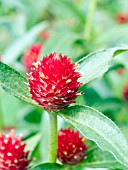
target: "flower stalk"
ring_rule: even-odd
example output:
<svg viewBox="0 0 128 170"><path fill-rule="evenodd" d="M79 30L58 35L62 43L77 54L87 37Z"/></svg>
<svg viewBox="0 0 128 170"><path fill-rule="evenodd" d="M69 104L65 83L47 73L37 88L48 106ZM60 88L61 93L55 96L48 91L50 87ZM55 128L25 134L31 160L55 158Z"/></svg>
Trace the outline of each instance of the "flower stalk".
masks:
<svg viewBox="0 0 128 170"><path fill-rule="evenodd" d="M55 113L50 113L49 111L49 115L50 127L50 136L49 151L49 162L54 163L56 162L57 154L58 141L57 126L57 114Z"/></svg>
<svg viewBox="0 0 128 170"><path fill-rule="evenodd" d="M85 34L84 32L85 36L85 37L88 41L90 39L92 28L93 19L94 15L95 7L96 9L97 0L90 0L89 9L87 17L87 20L85 24L86 24L85 27Z"/></svg>

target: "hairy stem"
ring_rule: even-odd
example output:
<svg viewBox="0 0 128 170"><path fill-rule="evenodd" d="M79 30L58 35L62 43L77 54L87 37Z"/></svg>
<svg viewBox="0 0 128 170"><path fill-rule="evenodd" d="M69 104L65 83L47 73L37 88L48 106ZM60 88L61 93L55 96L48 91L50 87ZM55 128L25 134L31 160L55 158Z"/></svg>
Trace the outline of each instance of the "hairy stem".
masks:
<svg viewBox="0 0 128 170"><path fill-rule="evenodd" d="M49 162L55 163L56 162L57 152L58 141L57 126L57 114L55 113L49 113L50 127L50 139L49 154Z"/></svg>

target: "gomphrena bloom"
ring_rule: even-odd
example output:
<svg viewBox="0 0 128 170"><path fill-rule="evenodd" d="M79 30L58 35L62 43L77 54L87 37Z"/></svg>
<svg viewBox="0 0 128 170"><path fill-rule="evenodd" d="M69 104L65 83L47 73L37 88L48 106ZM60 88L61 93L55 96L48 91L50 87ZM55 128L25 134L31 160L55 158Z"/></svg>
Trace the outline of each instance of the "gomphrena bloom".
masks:
<svg viewBox="0 0 128 170"><path fill-rule="evenodd" d="M63 57L61 54L54 53L44 57L42 61L34 63L28 76L31 96L38 104L42 106L47 110L52 111L56 111L62 109L66 107L70 104L75 102L75 98L79 95L82 94L77 91L78 89L81 85L81 83L77 81L80 76L81 76L80 73L75 71L76 69L76 64L72 63L71 63L70 59L66 56Z"/></svg>
<svg viewBox="0 0 128 170"><path fill-rule="evenodd" d="M123 76L124 75L126 71L125 68L121 67L123 68L119 68L118 67L117 72L120 76Z"/></svg>
<svg viewBox="0 0 128 170"><path fill-rule="evenodd" d="M85 142L86 138L84 137L80 137L80 135L79 131L75 131L69 128L67 129L61 129L58 134L58 151L57 156L60 162L65 163L63 164L75 165L80 163L85 157L85 151L86 151L88 147L86 146L84 142Z"/></svg>
<svg viewBox="0 0 128 170"><path fill-rule="evenodd" d="M37 61L39 57L40 51L41 53L42 45L43 44L37 43L36 43L32 45L25 53L22 59L22 62L27 72L29 72L32 66L32 63Z"/></svg>
<svg viewBox="0 0 128 170"><path fill-rule="evenodd" d="M1 129L6 132L10 132L11 130L15 130L17 128L14 126L5 126Z"/></svg>
<svg viewBox="0 0 128 170"><path fill-rule="evenodd" d="M116 19L118 23L123 24L127 23L128 21L128 16L127 15L123 13L119 13L118 15L117 13Z"/></svg>
<svg viewBox="0 0 128 170"><path fill-rule="evenodd" d="M124 98L128 103L128 83L124 86L123 93Z"/></svg>
<svg viewBox="0 0 128 170"><path fill-rule="evenodd" d="M50 37L50 32L47 30L43 30L39 35L40 38L44 40L48 40Z"/></svg>
<svg viewBox="0 0 128 170"><path fill-rule="evenodd" d="M15 134L13 129L8 135L3 135L5 134L0 133L0 170L27 170L29 168L28 166L31 161L31 159L28 159L28 157L29 151L25 151L25 148L26 144L22 144L21 141L22 141L22 137L21 136L17 137L15 137Z"/></svg>

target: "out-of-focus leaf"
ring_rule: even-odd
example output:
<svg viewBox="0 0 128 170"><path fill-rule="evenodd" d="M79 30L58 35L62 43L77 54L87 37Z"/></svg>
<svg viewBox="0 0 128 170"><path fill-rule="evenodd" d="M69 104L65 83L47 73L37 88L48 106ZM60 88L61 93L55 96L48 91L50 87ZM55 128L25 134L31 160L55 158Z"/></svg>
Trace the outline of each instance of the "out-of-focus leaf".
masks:
<svg viewBox="0 0 128 170"><path fill-rule="evenodd" d="M54 163L43 163L45 164L41 164L36 166L30 169L33 170L60 170L64 169L64 166Z"/></svg>
<svg viewBox="0 0 128 170"><path fill-rule="evenodd" d="M70 57L71 52L71 48L75 39L77 39L77 38L76 34L72 33L68 31L56 31L49 40L45 43L41 56L43 55L43 56L48 54L52 52L52 53L54 52L61 53L67 55L69 55Z"/></svg>
<svg viewBox="0 0 128 170"><path fill-rule="evenodd" d="M36 102L30 98L29 88L27 84L28 82L27 83L27 78L25 77L15 70L7 65L1 62L0 63L0 84L3 88L4 90L10 94L15 96L16 97L17 97L22 100L30 104L35 105L37 106Z"/></svg>
<svg viewBox="0 0 128 170"><path fill-rule="evenodd" d="M25 141L26 145L27 144L25 149L31 151L31 155L32 153L40 141L41 137L41 136L40 132L39 134L37 134L34 136L26 140Z"/></svg>
<svg viewBox="0 0 128 170"><path fill-rule="evenodd" d="M22 0L23 4L25 5L26 9L25 11L27 15L28 27L31 27L37 23L37 21L38 21L43 18L46 14L47 16L47 11L46 11L49 6L50 0L42 1L43 0L38 1L38 4L37 1L29 0L25 1L27 0ZM28 11L28 7L29 5L29 9Z"/></svg>
<svg viewBox="0 0 128 170"><path fill-rule="evenodd" d="M1 0L2 5L3 5L7 8L11 7L15 8L13 7L17 8L24 9L24 5L19 1L15 0L9 0L7 1Z"/></svg>
<svg viewBox="0 0 128 170"><path fill-rule="evenodd" d="M39 33L40 32L48 26L48 23L47 22L43 22L39 24L38 24L32 28L32 29L27 32L21 37L17 40L9 47L6 50L2 55L2 61L8 64L10 64L22 53L25 48L26 48L34 42L36 38Z"/></svg>
<svg viewBox="0 0 128 170"><path fill-rule="evenodd" d="M66 0L57 1L59 0L52 0L55 2L53 3L52 1L52 5L55 5L53 9L53 10L57 8L55 7L58 7L59 5L60 11L58 9L57 12L59 11L61 15L62 13L66 11L66 13L69 13L71 17L72 16L73 16L77 18L77 21L81 21L81 23L85 23L85 18L83 14L79 8L77 8L73 2Z"/></svg>
<svg viewBox="0 0 128 170"><path fill-rule="evenodd" d="M24 116L24 120L28 122L36 124L40 124L42 115L42 108L38 108L40 107L32 109Z"/></svg>
<svg viewBox="0 0 128 170"><path fill-rule="evenodd" d="M111 111L118 111L122 108L123 102L123 101L117 98L107 98L105 99L99 103L97 103L97 106L101 106L100 105L103 107L100 107L100 111L104 112L108 111L106 112Z"/></svg>
<svg viewBox="0 0 128 170"><path fill-rule="evenodd" d="M128 29L127 24L123 24L121 25L117 25L107 31L103 31L100 35L94 42L95 45L99 47L105 44L111 44L115 45L120 44L121 41L121 44L123 39L123 45L124 43L127 44L128 42L127 35ZM116 36L113 36L114 35Z"/></svg>
<svg viewBox="0 0 128 170"><path fill-rule="evenodd" d="M87 83L92 80L104 74L108 69L112 63L112 59L114 56L119 54L128 50L128 47L114 47L116 48L111 48L103 50L97 51L99 52L95 52L91 54L90 54L78 61L78 63L80 66L78 69L78 70L82 75L82 77L78 80L83 83Z"/></svg>
<svg viewBox="0 0 128 170"><path fill-rule="evenodd" d="M122 164L126 166L128 166L128 144L126 140L121 132L115 124L107 117L98 111L93 108L87 106L83 106L78 105L67 108L66 110L59 112L59 115L63 118L68 122L75 126L81 133L89 139L94 141L102 150L107 151L113 154L118 161Z"/></svg>
<svg viewBox="0 0 128 170"><path fill-rule="evenodd" d="M121 63L117 63L111 67L110 68L108 71L108 72L113 70L117 70L121 68L124 68L124 65Z"/></svg>
<svg viewBox="0 0 128 170"><path fill-rule="evenodd" d="M18 116L18 112L22 109L24 105L23 106L23 102L22 102L16 98L12 96L11 96L7 93L0 87L0 111L1 111L3 120L0 120L0 121L4 121L2 122L4 127L6 128L6 126L12 126L16 127L19 126L19 123L17 123L21 121L18 118L19 114Z"/></svg>
<svg viewBox="0 0 128 170"><path fill-rule="evenodd" d="M82 166L92 168L108 168L113 169L118 168L126 170L128 168L126 167L121 164L115 159L113 155L108 152L103 151L100 149L96 147L94 148L89 149L86 153L87 157L87 158L83 160L80 166Z"/></svg>

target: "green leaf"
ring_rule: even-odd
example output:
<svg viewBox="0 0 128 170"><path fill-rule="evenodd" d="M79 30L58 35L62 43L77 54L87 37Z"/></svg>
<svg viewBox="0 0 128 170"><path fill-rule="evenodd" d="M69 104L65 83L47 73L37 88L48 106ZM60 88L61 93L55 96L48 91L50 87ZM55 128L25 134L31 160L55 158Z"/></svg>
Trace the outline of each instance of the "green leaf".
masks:
<svg viewBox="0 0 128 170"><path fill-rule="evenodd" d="M33 123L39 125L41 121L42 113L42 108L36 107L37 108L33 107L35 108L31 109L27 112L25 113L28 113L24 115L24 120L30 123Z"/></svg>
<svg viewBox="0 0 128 170"><path fill-rule="evenodd" d="M63 169L63 166L55 163L43 163L45 164L41 164L36 166L30 169L33 170L59 170Z"/></svg>
<svg viewBox="0 0 128 170"><path fill-rule="evenodd" d="M28 82L27 83L27 78L25 77L21 74L9 66L1 62L0 63L0 84L3 88L4 90L10 94L15 96L16 97L17 97L22 100L30 104L38 106L37 105L37 103L33 100L30 98L29 88L27 84Z"/></svg>
<svg viewBox="0 0 128 170"><path fill-rule="evenodd" d="M117 55L128 50L128 47L119 47L121 48L115 47L117 48L111 48L103 50L98 51L88 55L80 60L79 59L78 64L81 66L78 69L78 70L82 75L82 77L78 80L83 83L87 83L92 80L98 77L103 75L108 69L112 63L112 58Z"/></svg>
<svg viewBox="0 0 128 170"><path fill-rule="evenodd" d="M126 167L121 164L115 159L113 155L108 152L103 151L100 149L96 147L94 148L89 149L86 153L87 154L87 158L82 161L80 165L81 166L92 168L108 168L113 169L118 168L127 170L126 169L128 168Z"/></svg>
<svg viewBox="0 0 128 170"><path fill-rule="evenodd" d="M12 63L23 51L26 48L34 42L37 37L37 36L39 33L40 32L48 26L48 23L47 22L43 22L37 25L27 32L21 37L17 40L9 47L6 50L2 55L2 61L8 64Z"/></svg>
<svg viewBox="0 0 128 170"><path fill-rule="evenodd" d="M25 141L26 145L27 143L26 147L26 150L33 151L29 153L33 154L32 153L40 141L41 137L41 134L39 133L30 138L26 140Z"/></svg>
<svg viewBox="0 0 128 170"><path fill-rule="evenodd" d="M75 126L81 133L89 139L94 141L102 150L107 151L113 154L118 161L126 166L128 166L128 144L126 140L121 132L115 124L107 117L98 111L93 108L87 106L83 106L77 105L67 108L67 109L60 112L59 113L60 116L68 122Z"/></svg>

